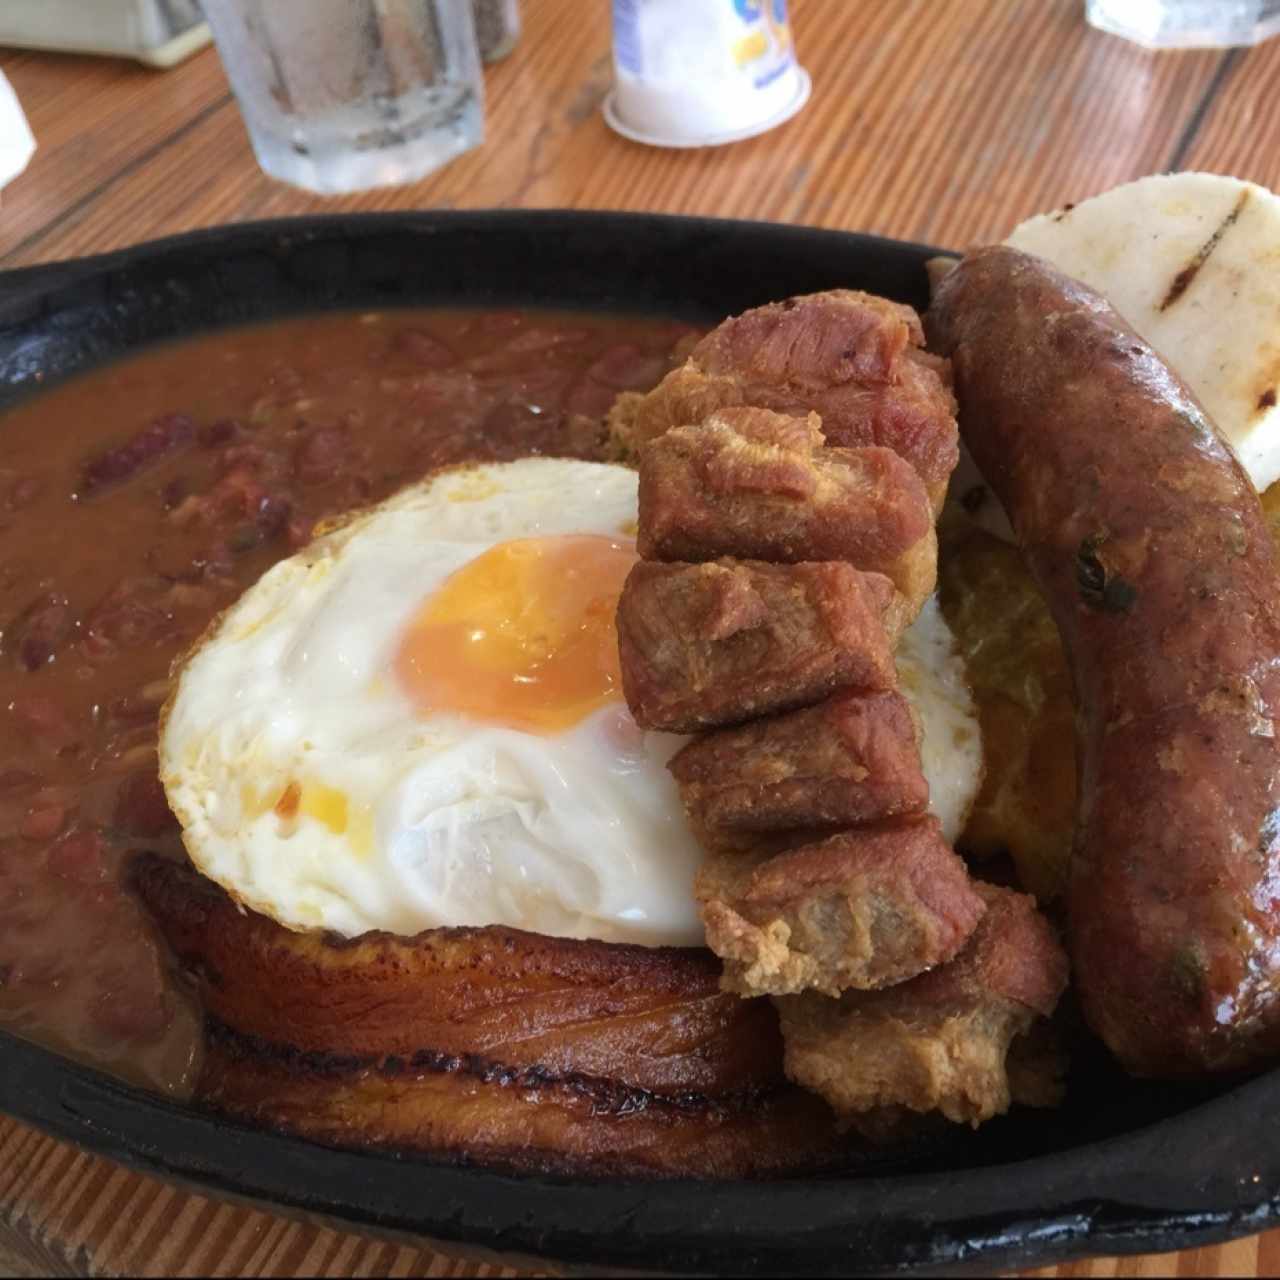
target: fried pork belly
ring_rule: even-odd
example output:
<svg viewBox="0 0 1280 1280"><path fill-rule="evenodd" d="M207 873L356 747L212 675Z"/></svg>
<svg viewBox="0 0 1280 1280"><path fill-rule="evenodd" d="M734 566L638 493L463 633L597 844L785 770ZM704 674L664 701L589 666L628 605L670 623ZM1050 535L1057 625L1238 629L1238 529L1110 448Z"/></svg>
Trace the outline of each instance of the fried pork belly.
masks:
<svg viewBox="0 0 1280 1280"><path fill-rule="evenodd" d="M668 762L693 827L714 843L718 835L800 829L807 830L847 826L925 810L930 792L921 768L917 725L910 704L896 691L837 694L817 706L705 734L689 742Z"/></svg>
<svg viewBox="0 0 1280 1280"><path fill-rule="evenodd" d="M632 714L641 727L684 732L742 722L753 717L811 704L840 689L880 690L894 687L897 678L891 650L903 620L901 601L888 579L835 561L781 565L727 560L704 564L637 562L627 579L618 604L617 625L623 689Z"/></svg>
<svg viewBox="0 0 1280 1280"><path fill-rule="evenodd" d="M291 933L264 916L241 910L222 890L189 867L156 855L140 854L131 863L130 880L181 965L195 977L206 1014L206 1050L196 1100L233 1117L339 1146L381 1145L502 1167L570 1172L731 1177L829 1166L857 1150L834 1136L830 1109L784 1080L776 1015L767 1001L742 1001L718 989L719 967L705 951L564 940L499 927L437 930L406 938L376 932L346 941L333 935Z"/></svg>
<svg viewBox="0 0 1280 1280"><path fill-rule="evenodd" d="M818 416L794 417L755 408L724 408L691 425L679 426L648 442L639 453L639 554L646 559L696 562L727 556L780 563L838 560L887 575L909 602L912 617L933 589L936 577L936 541L928 493L909 463L887 448L827 449Z"/></svg>
<svg viewBox="0 0 1280 1280"><path fill-rule="evenodd" d="M958 457L958 437L948 363L925 352L919 318L910 307L855 291L835 290L769 304L728 319L698 343L687 362L646 395L622 396L609 418L615 450L634 457L642 444L674 427L700 422L717 409L735 405L750 405L792 415L820 414L828 444L847 447L884 446L908 461L926 485L935 511L939 510Z"/></svg>
<svg viewBox="0 0 1280 1280"><path fill-rule="evenodd" d="M1012 1104L1044 1108L1053 1108L1061 1105L1066 1091L1066 1078L1069 1062L1061 1027L1056 1020L1036 1018L1027 1032L1016 1037L1011 1044L1005 1061ZM881 1112L870 1113L880 1117Z"/></svg>
<svg viewBox="0 0 1280 1280"><path fill-rule="evenodd" d="M747 996L815 991L834 996L849 988L863 990L900 983L956 956L984 914L984 901L974 889L964 864L945 841L936 818L922 816L870 824L779 853L771 848L754 854L740 851L711 851L695 879L695 889L709 947L724 960L723 988Z"/></svg>
<svg viewBox="0 0 1280 1280"><path fill-rule="evenodd" d="M848 1116L898 1105L919 1112L938 1110L950 1120L975 1126L1008 1109L1012 1096L1007 1060L1012 1041L1052 1012L1067 982L1067 960L1048 922L1036 911L1032 897L981 883L977 885L988 907L966 947L953 961L898 986L875 992L847 992L837 1000L809 993L776 1001L784 1036L786 1070L789 1078L822 1096L838 1114ZM1023 1072L1022 1101L1052 1100L1045 1088L1045 1071Z"/></svg>

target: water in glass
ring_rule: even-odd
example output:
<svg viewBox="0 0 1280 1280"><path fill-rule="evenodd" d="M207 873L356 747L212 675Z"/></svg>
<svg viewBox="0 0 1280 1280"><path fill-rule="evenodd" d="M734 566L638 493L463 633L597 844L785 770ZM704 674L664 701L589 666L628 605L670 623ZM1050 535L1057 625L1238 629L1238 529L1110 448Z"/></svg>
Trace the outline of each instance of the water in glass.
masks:
<svg viewBox="0 0 1280 1280"><path fill-rule="evenodd" d="M1280 33L1280 0L1086 0L1086 18L1092 26L1154 48L1222 47L1253 44Z"/></svg>
<svg viewBox="0 0 1280 1280"><path fill-rule="evenodd" d="M315 192L330 194L416 181L477 144L483 139L483 89L470 0L204 0L205 10L261 167L271 176Z"/></svg>

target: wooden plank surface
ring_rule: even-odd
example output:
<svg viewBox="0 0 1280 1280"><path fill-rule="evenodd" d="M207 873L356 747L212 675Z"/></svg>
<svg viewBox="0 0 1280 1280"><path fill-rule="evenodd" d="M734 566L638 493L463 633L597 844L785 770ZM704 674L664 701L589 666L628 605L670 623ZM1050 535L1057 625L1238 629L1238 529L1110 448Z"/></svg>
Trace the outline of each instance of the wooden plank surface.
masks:
<svg viewBox="0 0 1280 1280"><path fill-rule="evenodd" d="M1225 56L1210 50L1157 56L1084 27L1076 0L907 0L811 0L796 7L797 47L814 80L813 100L794 121L760 138L714 150L679 151L642 147L611 134L598 110L610 83L608 6L579 0L536 0L528 6L526 34L513 57L489 71L488 144L418 185L335 199L316 198L273 183L260 173L212 49L167 75L119 64L115 66L123 120L105 107L88 59L18 56L13 77L42 145L31 171L5 193L5 217L0 222L0 266L101 252L159 234L230 221L324 211L483 206L617 208L779 219L958 245L999 235L1024 215L1170 165ZM114 178L86 131L122 169ZM68 198L54 211L42 192L49 189ZM1259 165L1280 163L1259 149Z"/></svg>
<svg viewBox="0 0 1280 1280"><path fill-rule="evenodd" d="M1085 28L1077 0L799 0L795 7L797 47L815 82L812 101L796 120L761 138L713 151L677 152L640 147L610 134L598 110L610 83L608 7L602 0L526 0L526 34L513 57L488 71L488 143L416 186L327 201L273 184L258 171L218 61L211 51L166 74L113 60L8 52L0 60L28 111L40 148L31 168L0 197L0 266L16 266L108 250L149 238L225 221L342 210L489 206L615 208L765 218L874 232L956 246L998 236L1021 217L1145 173L1181 167L1229 172L1280 188L1280 40L1248 52L1152 54ZM310 1226L168 1188L9 1121L0 1121L0 1275L510 1275L514 1272ZM1087 1260L1033 1273L1048 1276L1247 1275L1280 1273L1280 1231L1218 1247L1170 1255Z"/></svg>
<svg viewBox="0 0 1280 1280"><path fill-rule="evenodd" d="M1207 103L1194 135L1187 145L1179 167L1238 174L1280 189L1280 144L1280 40L1274 40L1253 49L1229 52L1219 73L1220 86Z"/></svg>

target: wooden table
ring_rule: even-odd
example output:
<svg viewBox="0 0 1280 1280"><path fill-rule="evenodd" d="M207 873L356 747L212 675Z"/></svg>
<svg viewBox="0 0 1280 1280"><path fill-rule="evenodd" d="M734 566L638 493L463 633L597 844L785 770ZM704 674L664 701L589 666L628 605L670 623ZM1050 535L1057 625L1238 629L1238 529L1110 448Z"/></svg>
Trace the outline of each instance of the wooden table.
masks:
<svg viewBox="0 0 1280 1280"><path fill-rule="evenodd" d="M311 197L270 182L257 169L216 55L208 51L166 74L115 61L8 51L0 59L31 120L40 148L29 170L4 191L0 208L0 268L87 254L208 224L300 213L433 207L568 206L741 216L861 230L955 246L1002 236L1017 219L1146 173L1175 169L1227 171L1280 189L1280 39L1255 50L1153 54L1086 29L1076 0L797 0L796 44L815 84L811 102L797 119L764 137L718 150L685 152L641 148L609 133L599 111L611 78L606 0L526 0L526 32L514 55L488 72L488 144L417 186L334 200ZM172 1189L0 1120L0 1274L81 1273L268 1275L515 1274L299 1224ZM1045 1275L1272 1274L1280 1271L1279 1231L1220 1247L1155 1258L1100 1259L1048 1269Z"/></svg>

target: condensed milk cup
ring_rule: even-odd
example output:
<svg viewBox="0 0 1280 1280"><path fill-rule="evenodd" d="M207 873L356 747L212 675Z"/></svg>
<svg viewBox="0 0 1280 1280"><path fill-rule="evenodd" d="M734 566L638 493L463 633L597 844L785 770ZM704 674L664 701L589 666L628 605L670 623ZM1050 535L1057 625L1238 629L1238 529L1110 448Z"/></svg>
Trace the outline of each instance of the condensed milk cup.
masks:
<svg viewBox="0 0 1280 1280"><path fill-rule="evenodd" d="M615 131L637 142L668 147L715 146L760 134L791 118L803 107L810 93L810 78L797 63L784 0L613 0L613 46L615 85L604 105L605 120Z"/></svg>

